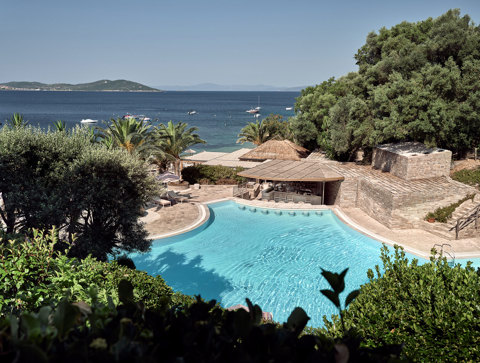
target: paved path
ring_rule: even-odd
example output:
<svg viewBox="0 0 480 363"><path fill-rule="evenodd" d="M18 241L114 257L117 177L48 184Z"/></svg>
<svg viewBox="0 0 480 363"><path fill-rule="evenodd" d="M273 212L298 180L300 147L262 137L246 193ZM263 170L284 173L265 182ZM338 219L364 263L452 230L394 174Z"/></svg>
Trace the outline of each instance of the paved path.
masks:
<svg viewBox="0 0 480 363"><path fill-rule="evenodd" d="M167 207L160 207L154 206L147 209L147 214L140 220L146 224L145 227L151 238L166 234L174 234L178 231L187 231L197 225L198 220L200 216L200 209L198 204L210 201L227 198L232 196L233 190L233 186L222 186L208 185L196 190L189 189L188 191L178 190L179 194L187 193L191 195L189 202L180 203Z"/></svg>

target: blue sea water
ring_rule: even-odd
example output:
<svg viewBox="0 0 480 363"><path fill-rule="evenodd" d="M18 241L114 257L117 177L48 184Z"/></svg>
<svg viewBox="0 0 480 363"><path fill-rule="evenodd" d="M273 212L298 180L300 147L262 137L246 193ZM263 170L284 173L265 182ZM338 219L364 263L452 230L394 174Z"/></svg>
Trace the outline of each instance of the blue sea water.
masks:
<svg viewBox="0 0 480 363"><path fill-rule="evenodd" d="M299 92L180 92L146 93L124 92L58 92L36 91L0 91L0 122L4 122L16 112L20 113L33 125L46 128L57 120L63 120L69 128L78 125L80 120L87 118L101 120L120 117L127 113L144 115L152 119L154 124L165 123L171 120L175 122L182 121L198 128L200 136L207 141L207 145L197 145L193 150L230 151L243 147L235 143L239 132L248 122L256 121L253 116L245 112L249 108L261 106L261 119L271 113L280 114L286 119L294 115L294 111L287 111L286 107L294 107L295 98L299 96ZM197 115L187 115L188 110L197 110Z"/></svg>
<svg viewBox="0 0 480 363"><path fill-rule="evenodd" d="M284 322L295 307L303 307L311 318L309 326L323 326L323 315L329 316L336 312L334 306L320 293L320 289L330 288L321 274L321 268L338 273L349 267L342 302L348 293L368 281L367 270L381 264L380 255L381 243L362 234L345 225L329 210L318 213L311 211L306 215L297 210L293 216L285 210L280 216L273 210L263 210L258 208L253 212L249 206L243 209L233 201L210 204L211 217L208 225L182 235L154 241L150 252L130 255L138 268L154 275L161 275L173 289L191 295L198 294L207 299L215 299L225 307L244 303L247 297L264 310L272 313L277 322ZM408 259L417 258L421 264L426 260L407 254Z"/></svg>

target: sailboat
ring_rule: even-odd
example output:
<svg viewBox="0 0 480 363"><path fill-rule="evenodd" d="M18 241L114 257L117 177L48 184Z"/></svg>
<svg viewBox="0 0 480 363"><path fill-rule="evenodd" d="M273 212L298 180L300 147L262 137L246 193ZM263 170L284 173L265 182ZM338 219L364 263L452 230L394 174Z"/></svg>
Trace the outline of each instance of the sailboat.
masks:
<svg viewBox="0 0 480 363"><path fill-rule="evenodd" d="M246 111L247 113L254 114L258 114L260 112L261 108L259 105L259 101L260 97L258 97L258 106L254 108L252 108Z"/></svg>
<svg viewBox="0 0 480 363"><path fill-rule="evenodd" d="M258 106L254 109L260 111L261 109L260 105L259 107L260 101L260 96L258 96Z"/></svg>

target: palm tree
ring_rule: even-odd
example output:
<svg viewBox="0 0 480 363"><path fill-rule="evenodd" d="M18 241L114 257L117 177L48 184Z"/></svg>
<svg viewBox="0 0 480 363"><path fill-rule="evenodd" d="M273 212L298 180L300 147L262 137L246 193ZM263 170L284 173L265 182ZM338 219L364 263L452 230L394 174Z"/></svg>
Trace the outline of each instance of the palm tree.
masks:
<svg viewBox="0 0 480 363"><path fill-rule="evenodd" d="M58 120L53 123L54 126L56 131L59 132L65 132L66 130L66 125L64 121Z"/></svg>
<svg viewBox="0 0 480 363"><path fill-rule="evenodd" d="M191 127L187 129L188 125L187 123L180 122L174 125L172 121L169 121L167 125L161 124L156 129L158 140L158 145L163 151L166 157L174 161L175 174L180 176L180 155L188 148L196 144L203 143L207 143L200 138L198 134L194 133L198 130L196 127Z"/></svg>
<svg viewBox="0 0 480 363"><path fill-rule="evenodd" d="M261 121L257 120L255 123L249 122L246 126L242 128L238 136L239 136L237 143L251 142L256 145L259 145L267 141L271 138L269 130L267 123L262 120Z"/></svg>
<svg viewBox="0 0 480 363"><path fill-rule="evenodd" d="M6 126L10 128L11 129L16 129L25 128L28 124L29 122L24 120L23 115L22 115L18 113L14 113L11 119L10 120L6 120Z"/></svg>
<svg viewBox="0 0 480 363"><path fill-rule="evenodd" d="M99 134L100 142L107 146L107 148L114 147L122 148L131 153L138 153L142 158L146 159L153 154L160 152L154 142L154 134L150 124L142 120L138 121L132 118L124 119L119 118L117 119L111 119L111 124L106 128L98 128Z"/></svg>

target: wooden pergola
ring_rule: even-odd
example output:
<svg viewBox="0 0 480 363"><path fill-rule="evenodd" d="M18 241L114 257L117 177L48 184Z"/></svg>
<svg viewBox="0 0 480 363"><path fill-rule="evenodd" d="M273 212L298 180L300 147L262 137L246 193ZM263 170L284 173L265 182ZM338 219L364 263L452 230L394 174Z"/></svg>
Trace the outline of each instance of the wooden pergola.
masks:
<svg viewBox="0 0 480 363"><path fill-rule="evenodd" d="M274 181L297 182L319 182L340 181L344 180L344 176L336 172L325 164L326 163L302 161L278 160L272 160L247 170L238 173L239 176L254 179Z"/></svg>
<svg viewBox="0 0 480 363"><path fill-rule="evenodd" d="M324 204L325 198L325 183L330 182L342 181L346 178L332 169L327 164L319 162L298 161L284 160L272 160L247 170L238 173L238 175L246 178L255 179L258 181L262 180L276 182L280 182L288 184L307 183L321 183L321 198L318 204ZM299 198L298 191L302 192L302 189L294 186L296 193L287 193L292 199ZM312 197L312 199L319 199L320 197ZM320 194L319 187L317 196Z"/></svg>

